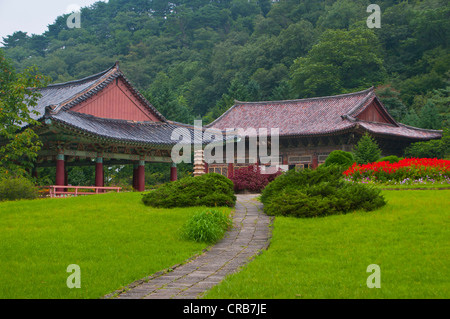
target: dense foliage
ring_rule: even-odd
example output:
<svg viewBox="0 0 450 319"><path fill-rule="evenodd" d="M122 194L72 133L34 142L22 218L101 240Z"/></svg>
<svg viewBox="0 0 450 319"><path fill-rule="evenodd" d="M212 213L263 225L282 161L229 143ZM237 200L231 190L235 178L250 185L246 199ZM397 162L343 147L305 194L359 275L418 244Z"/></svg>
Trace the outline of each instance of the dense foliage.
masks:
<svg viewBox="0 0 450 319"><path fill-rule="evenodd" d="M315 170L306 169L299 171L291 170L277 178L264 189L261 196L261 200L264 205L264 211L270 215L276 215L300 217L316 217L337 214L341 214L360 209L370 211L385 205L384 197L380 195L380 190L358 183L350 183L342 179L342 168L335 166L328 167L321 166Z"/></svg>
<svg viewBox="0 0 450 319"><path fill-rule="evenodd" d="M376 161L379 162L383 162L396 163L400 161L402 159L394 155L388 155L390 156L386 156L381 158Z"/></svg>
<svg viewBox="0 0 450 319"><path fill-rule="evenodd" d="M351 152L347 152L340 150L335 150L330 153L325 161L324 165L326 166L337 165L347 168L352 165L355 161L353 154Z"/></svg>
<svg viewBox="0 0 450 319"><path fill-rule="evenodd" d="M145 194L142 199L143 203L148 206L168 208L175 207L206 206L210 207L223 206L234 207L236 200L234 193L234 186L232 181L222 175L215 173L210 173L195 177L189 176L163 185L157 189Z"/></svg>
<svg viewBox="0 0 450 319"><path fill-rule="evenodd" d="M342 173L353 181L362 181L360 180L372 181L384 183L403 182L402 183L422 180L437 181L446 181L450 182L450 161L448 160L424 158L405 158L397 162L391 163L387 161L376 162L363 165L359 165L355 164L347 170Z"/></svg>
<svg viewBox="0 0 450 319"><path fill-rule="evenodd" d="M30 180L22 176L14 177L8 176L0 179L0 201L14 200L27 199L36 199L38 196L38 190Z"/></svg>
<svg viewBox="0 0 450 319"><path fill-rule="evenodd" d="M428 141L424 142L417 142L412 144L406 148L405 152L405 156L419 158L423 157L436 158L450 158L450 129L444 129L443 135L441 139Z"/></svg>
<svg viewBox="0 0 450 319"><path fill-rule="evenodd" d="M273 173L267 174L261 172L261 166L250 165L250 166L234 169L233 175L231 179L234 184L234 188L236 192L245 191L255 192L259 192L266 187L268 183L275 179L275 178L281 174L281 171L279 170Z"/></svg>
<svg viewBox="0 0 450 319"><path fill-rule="evenodd" d="M182 228L182 237L186 239L198 242L214 243L221 239L228 228L232 226L232 220L226 213L216 209L207 209L198 212L191 217Z"/></svg>
<svg viewBox="0 0 450 319"><path fill-rule="evenodd" d="M233 104L235 100L280 100L343 93L376 86L384 104L398 121L425 128L438 129L449 125L449 58L450 8L446 0L402 1L382 0L375 2L381 7L381 28L369 29L366 25L368 0L318 0L282 0L273 2L269 0L110 0L81 9L81 28L68 29L66 22L68 15L59 16L43 35L30 35L19 31L3 39L4 50L19 70L35 65L55 82L72 80L96 73L110 66L119 59L121 67L134 85L169 119L189 123L196 117L203 117L207 123L216 118Z"/></svg>
<svg viewBox="0 0 450 319"><path fill-rule="evenodd" d="M0 50L0 174L5 175L20 176L25 174L25 168L31 168L33 160L37 157L37 153L40 148L41 144L36 133L29 127L23 127L27 124L34 125L40 124L34 120L35 114L28 108L35 105L40 94L33 89L45 85L47 79L38 73L36 67L31 67L21 72L16 72L10 61L4 56L4 52Z"/></svg>
<svg viewBox="0 0 450 319"><path fill-rule="evenodd" d="M360 139L353 149L354 156L356 163L360 164L364 164L377 161L381 155L381 150L378 145L375 139L366 132Z"/></svg>

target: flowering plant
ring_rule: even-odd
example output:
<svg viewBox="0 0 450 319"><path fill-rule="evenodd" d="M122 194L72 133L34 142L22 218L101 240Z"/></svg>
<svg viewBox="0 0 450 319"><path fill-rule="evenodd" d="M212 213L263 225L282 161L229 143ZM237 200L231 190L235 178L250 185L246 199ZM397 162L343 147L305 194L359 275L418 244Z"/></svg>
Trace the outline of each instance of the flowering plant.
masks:
<svg viewBox="0 0 450 319"><path fill-rule="evenodd" d="M450 161L436 158L405 158L396 163L390 163L386 161L370 163L369 164L359 165L355 163L350 168L343 172L347 180L356 181L361 181L365 182L372 181L384 183L401 182L406 183L410 183L413 181L418 181L423 182L427 181L432 183L437 182L450 181Z"/></svg>

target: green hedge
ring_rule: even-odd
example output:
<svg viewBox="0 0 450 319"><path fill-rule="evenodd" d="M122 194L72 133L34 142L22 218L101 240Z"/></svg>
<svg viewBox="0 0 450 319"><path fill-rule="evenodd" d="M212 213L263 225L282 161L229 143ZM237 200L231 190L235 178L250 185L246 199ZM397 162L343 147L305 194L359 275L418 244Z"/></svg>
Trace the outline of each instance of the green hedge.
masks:
<svg viewBox="0 0 450 319"><path fill-rule="evenodd" d="M219 206L223 206L234 207L236 200L234 193L234 186L232 181L226 177L216 173L210 173L195 177L190 176L163 185L157 189L148 193L143 196L142 200L144 204L149 206L166 208L177 207L204 206L212 207Z"/></svg>
<svg viewBox="0 0 450 319"><path fill-rule="evenodd" d="M264 211L269 215L275 215L301 217L314 217L346 213L353 210L362 209L368 211L376 209L386 204L384 197L380 195L381 190L362 184L353 183L344 181L342 177L342 168L335 166L328 167L321 166L315 170L307 169L297 172L292 170L277 178L264 189L261 195L261 200L264 205Z"/></svg>
<svg viewBox="0 0 450 319"><path fill-rule="evenodd" d="M325 161L324 165L327 166L336 165L343 166L346 168L350 167L354 162L355 164L355 159L352 153L343 151L341 150L335 150L330 153Z"/></svg>
<svg viewBox="0 0 450 319"><path fill-rule="evenodd" d="M14 200L27 199L36 199L38 196L38 191L34 184L31 181L24 177L3 177L0 181L0 201Z"/></svg>
<svg viewBox="0 0 450 319"><path fill-rule="evenodd" d="M402 159L394 155L390 155L390 156L383 157L376 161L379 162L386 161L390 163L396 163L400 161Z"/></svg>

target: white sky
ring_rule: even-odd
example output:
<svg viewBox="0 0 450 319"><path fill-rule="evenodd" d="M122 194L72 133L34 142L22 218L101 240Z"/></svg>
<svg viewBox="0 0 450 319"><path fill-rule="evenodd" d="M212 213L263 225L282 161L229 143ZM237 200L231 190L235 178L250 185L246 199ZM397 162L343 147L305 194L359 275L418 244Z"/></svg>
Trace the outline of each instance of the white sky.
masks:
<svg viewBox="0 0 450 319"><path fill-rule="evenodd" d="M28 35L35 34L41 34L47 30L47 26L55 21L57 17L63 14L68 13L73 11L73 9L89 6L99 0L0 0L0 42L8 35L12 34L16 31L28 32ZM106 3L109 0L100 0Z"/></svg>

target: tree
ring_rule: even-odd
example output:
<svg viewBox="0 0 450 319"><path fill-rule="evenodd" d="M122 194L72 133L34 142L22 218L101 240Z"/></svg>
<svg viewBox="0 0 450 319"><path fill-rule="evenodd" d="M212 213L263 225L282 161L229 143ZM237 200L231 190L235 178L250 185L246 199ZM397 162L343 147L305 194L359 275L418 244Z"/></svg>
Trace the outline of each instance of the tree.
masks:
<svg viewBox="0 0 450 319"><path fill-rule="evenodd" d="M357 164L364 164L371 163L376 161L380 158L381 152L377 143L370 135L366 132L361 138L356 145L353 150L354 156Z"/></svg>
<svg viewBox="0 0 450 319"><path fill-rule="evenodd" d="M25 168L32 166L32 161L37 157L37 153L40 148L41 143L32 128L33 124L38 126L39 122L35 120L37 112L30 111L30 107L35 106L40 95L34 88L40 87L46 84L48 80L37 72L37 68L34 67L27 69L21 73L16 73L12 66L10 61L6 59L2 50L0 50L0 173L4 174L21 175L25 174Z"/></svg>
<svg viewBox="0 0 450 319"><path fill-rule="evenodd" d="M413 143L405 149L405 157L422 158L448 158L450 155L450 130L444 128L442 138L437 140L432 140L424 142L419 142Z"/></svg>
<svg viewBox="0 0 450 319"><path fill-rule="evenodd" d="M291 78L292 86L296 94L300 97L308 97L332 95L358 89L370 87L382 82L385 76L385 70L383 66L383 60L381 56L381 50L378 39L373 30L365 28L359 28L348 31L342 30L327 30L321 35L319 43L313 46L305 57L301 57L295 60L291 68Z"/></svg>
<svg viewBox="0 0 450 319"><path fill-rule="evenodd" d="M424 106L421 111L420 114L421 114L420 119L419 126L423 128L430 129L440 129L442 124L442 121L440 116L434 104L430 101L428 101Z"/></svg>

